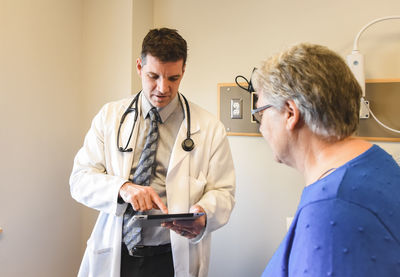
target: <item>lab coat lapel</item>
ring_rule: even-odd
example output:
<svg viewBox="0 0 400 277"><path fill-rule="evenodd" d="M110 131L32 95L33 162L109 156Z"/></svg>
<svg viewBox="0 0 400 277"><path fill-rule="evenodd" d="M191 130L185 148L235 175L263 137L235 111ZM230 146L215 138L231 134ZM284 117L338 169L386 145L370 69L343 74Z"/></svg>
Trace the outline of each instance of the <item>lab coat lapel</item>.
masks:
<svg viewBox="0 0 400 277"><path fill-rule="evenodd" d="M188 152L184 151L180 145L181 139L186 136L178 135L170 161L170 166L166 178L167 201L169 213L179 213L188 212L189 208L189 196L190 164L189 162L190 156ZM173 255L175 276L180 277L189 276L189 244L187 239L171 231L170 233L172 250Z"/></svg>
<svg viewBox="0 0 400 277"><path fill-rule="evenodd" d="M183 150L182 146L182 142L187 138L187 124L186 117L182 122L181 126L180 128L171 154L170 161L168 169L168 172L172 172L178 164L180 164L183 159L187 156L192 152ZM191 137L193 140L195 144L195 150L197 144L201 143L198 141L196 141L195 134L199 132L200 130L200 125L197 119L193 117L193 113L191 119ZM185 115L187 115L186 107L184 105ZM183 100L181 97L181 101L183 104Z"/></svg>
<svg viewBox="0 0 400 277"><path fill-rule="evenodd" d="M191 165L191 152L183 151L182 144L187 135L187 124L186 120L183 120L172 151L166 179L166 183L168 207L169 213L177 213L188 212L190 207L190 167L196 165ZM180 277L184 277L189 276L190 266L189 243L187 239L173 232L170 233L174 264L175 276ZM201 142L194 135L201 130L197 121L192 119L191 126L191 136L195 143L200 146ZM195 147L192 151L196 151L196 144Z"/></svg>
<svg viewBox="0 0 400 277"><path fill-rule="evenodd" d="M183 126L185 121L184 120L179 131L174 145L173 150L171 154L170 161L168 169L168 172L172 172L177 165L187 156L189 155L189 152L183 150L181 144L186 137L186 128L187 127Z"/></svg>
<svg viewBox="0 0 400 277"><path fill-rule="evenodd" d="M190 170L191 166L197 166L194 164L190 165L192 152L184 151L181 145L187 134L186 120L183 121L179 131L172 151L166 179L168 200L168 208L170 213L188 212L189 206L189 196ZM196 151L196 145L202 144L196 135L200 130L199 124L197 123L191 128L193 131L191 136L195 143L195 148L191 151Z"/></svg>
<svg viewBox="0 0 400 277"><path fill-rule="evenodd" d="M190 153L183 150L181 146L182 141L186 138L186 127L182 126L181 127L174 145L166 178L167 200L169 213L177 213L188 212L189 208L189 196L190 190L189 186L190 178ZM189 276L189 266L190 262L189 257L189 244L187 239L179 235L174 232L170 232L172 251L173 254L175 277L184 277ZM182 124L186 124L184 120Z"/></svg>

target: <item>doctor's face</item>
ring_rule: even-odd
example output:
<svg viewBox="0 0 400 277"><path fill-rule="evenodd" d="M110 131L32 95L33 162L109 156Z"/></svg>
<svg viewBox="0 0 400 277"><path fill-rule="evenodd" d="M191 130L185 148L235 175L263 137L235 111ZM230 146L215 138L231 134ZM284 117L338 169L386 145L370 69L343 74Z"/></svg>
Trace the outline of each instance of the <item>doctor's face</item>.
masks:
<svg viewBox="0 0 400 277"><path fill-rule="evenodd" d="M182 59L175 62L162 62L149 54L146 57L146 62L144 65L141 59L137 59L137 70L142 82L142 92L153 106L158 108L162 108L166 106L174 99L178 92L180 83L184 73L184 67Z"/></svg>

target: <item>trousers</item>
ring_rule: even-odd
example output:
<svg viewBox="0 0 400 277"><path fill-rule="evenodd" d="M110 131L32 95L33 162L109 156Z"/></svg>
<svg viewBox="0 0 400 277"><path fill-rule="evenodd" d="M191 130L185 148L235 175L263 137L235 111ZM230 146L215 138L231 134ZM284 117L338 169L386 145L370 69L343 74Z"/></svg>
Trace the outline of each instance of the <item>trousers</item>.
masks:
<svg viewBox="0 0 400 277"><path fill-rule="evenodd" d="M157 255L152 256L138 257L130 256L127 248L124 243L122 243L121 258L121 277L133 277L131 276L140 277L174 277L174 270L172 253L171 251Z"/></svg>

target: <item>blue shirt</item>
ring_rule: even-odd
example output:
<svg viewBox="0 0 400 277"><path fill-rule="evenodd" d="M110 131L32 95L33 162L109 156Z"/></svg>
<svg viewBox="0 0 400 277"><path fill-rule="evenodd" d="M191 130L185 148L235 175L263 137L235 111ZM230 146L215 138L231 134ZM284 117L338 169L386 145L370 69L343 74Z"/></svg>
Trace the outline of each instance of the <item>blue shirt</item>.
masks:
<svg viewBox="0 0 400 277"><path fill-rule="evenodd" d="M310 276L314 277L329 276L361 276L365 277L374 276L383 277L400 276L400 168L396 163L393 158L378 146L373 145L370 149L337 169L329 175L305 188L302 194L301 200L289 231L263 273L262 277L297 276Z"/></svg>

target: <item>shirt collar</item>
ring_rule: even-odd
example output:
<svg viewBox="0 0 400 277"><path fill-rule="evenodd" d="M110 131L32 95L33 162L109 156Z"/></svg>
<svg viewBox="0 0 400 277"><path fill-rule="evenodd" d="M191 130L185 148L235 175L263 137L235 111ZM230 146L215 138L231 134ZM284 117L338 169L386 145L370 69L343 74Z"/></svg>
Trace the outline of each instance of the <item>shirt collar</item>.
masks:
<svg viewBox="0 0 400 277"><path fill-rule="evenodd" d="M166 121L173 112L174 110L178 108L179 104L178 94L176 94L176 95L171 101L168 105L162 108L157 108L157 110L160 116L162 123ZM153 106L151 104L145 95L146 94L141 94L145 97L141 97L141 105L142 115L144 119L147 117L148 113Z"/></svg>

